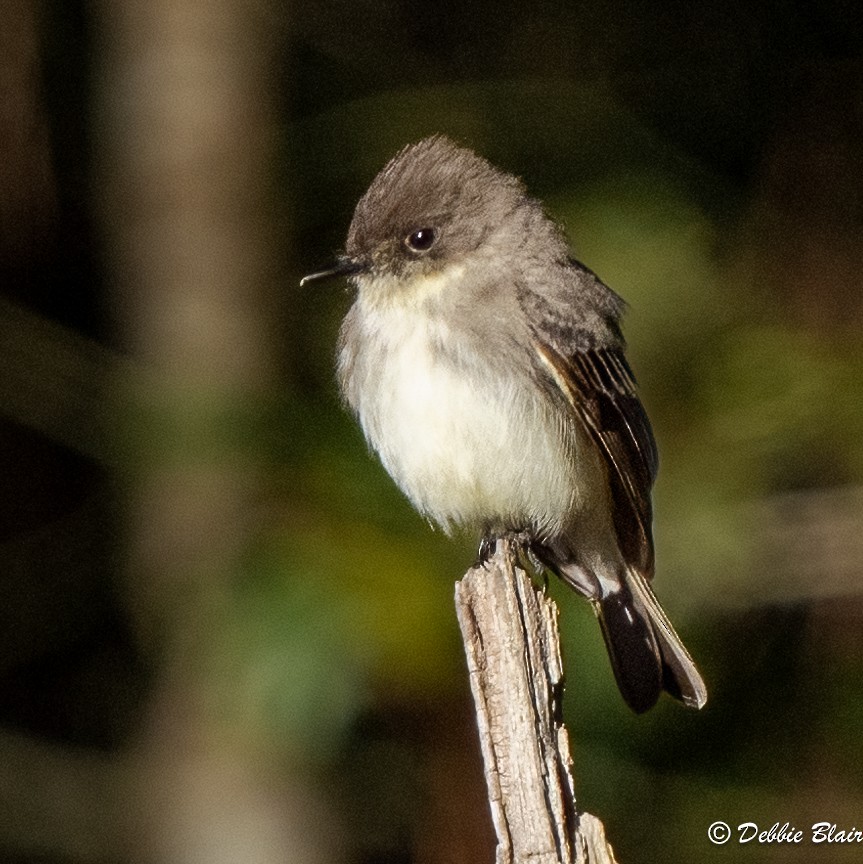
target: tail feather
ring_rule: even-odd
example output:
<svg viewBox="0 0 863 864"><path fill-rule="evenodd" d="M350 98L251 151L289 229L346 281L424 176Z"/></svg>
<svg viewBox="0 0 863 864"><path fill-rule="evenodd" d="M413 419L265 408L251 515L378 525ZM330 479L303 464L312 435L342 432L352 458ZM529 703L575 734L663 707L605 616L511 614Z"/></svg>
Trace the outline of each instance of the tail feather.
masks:
<svg viewBox="0 0 863 864"><path fill-rule="evenodd" d="M627 574L626 582L632 594L638 612L649 622L658 646L662 667L663 687L669 694L683 702L686 706L700 709L706 704L707 698L706 686L691 657L655 596L648 581L638 573L630 570Z"/></svg>
<svg viewBox="0 0 863 864"><path fill-rule="evenodd" d="M689 707L700 709L706 703L707 694L703 679L645 579L637 573L629 572L620 590L609 593L595 602L602 631L617 684L627 704L638 714L648 710L656 703L662 689Z"/></svg>
<svg viewBox="0 0 863 864"><path fill-rule="evenodd" d="M650 621L637 612L631 596L624 589L612 593L595 602L595 607L616 681L623 698L632 710L639 714L647 711L655 705L663 688L663 676L659 650Z"/></svg>
<svg viewBox="0 0 863 864"><path fill-rule="evenodd" d="M644 713L655 704L663 690L688 707L700 709L707 703L707 691L702 678L691 657L655 596L648 580L634 569L624 566L603 580L574 560L568 550L548 544L534 544L532 550L579 593L591 600L597 614L616 681L626 703L637 713Z"/></svg>

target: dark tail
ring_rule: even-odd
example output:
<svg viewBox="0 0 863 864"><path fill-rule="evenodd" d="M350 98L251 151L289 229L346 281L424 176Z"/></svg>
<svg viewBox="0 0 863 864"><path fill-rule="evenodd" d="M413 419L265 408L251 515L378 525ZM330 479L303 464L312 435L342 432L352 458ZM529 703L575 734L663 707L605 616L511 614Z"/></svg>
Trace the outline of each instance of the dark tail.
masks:
<svg viewBox="0 0 863 864"><path fill-rule="evenodd" d="M700 709L706 702L707 694L705 685L693 661L658 602L648 582L637 572L627 570L625 579L621 581L620 589L594 601L606 645L618 686L627 704L637 713L643 713L653 706L663 690L689 707Z"/></svg>

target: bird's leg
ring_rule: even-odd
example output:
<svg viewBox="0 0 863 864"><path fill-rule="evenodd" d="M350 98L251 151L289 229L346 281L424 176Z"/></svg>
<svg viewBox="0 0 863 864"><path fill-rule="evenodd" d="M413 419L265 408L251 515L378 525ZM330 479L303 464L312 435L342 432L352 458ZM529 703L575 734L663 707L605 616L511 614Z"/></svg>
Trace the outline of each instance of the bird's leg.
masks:
<svg viewBox="0 0 863 864"><path fill-rule="evenodd" d="M479 544L476 565L484 565L494 553L498 539L508 541L514 545L520 553L530 544L530 536L528 531L505 530L497 532L487 528L484 532Z"/></svg>
<svg viewBox="0 0 863 864"><path fill-rule="evenodd" d="M524 553L534 572L534 574L542 578L543 586L543 592L547 593L549 584L548 577L549 569L537 554L532 543L524 547Z"/></svg>
<svg viewBox="0 0 863 864"><path fill-rule="evenodd" d="M483 566L494 553L498 538L509 541L515 546L522 565L532 572L534 576L542 578L544 591L548 590L548 568L535 549L535 540L530 531L525 529L519 530L512 529L498 534L488 529L483 535L480 541L477 558L475 566Z"/></svg>
<svg viewBox="0 0 863 864"><path fill-rule="evenodd" d="M531 575L542 579L544 593L548 591L548 575L549 569L542 559L537 549L541 547L532 533L528 529L510 533L511 539L517 544L522 562L531 573Z"/></svg>
<svg viewBox="0 0 863 864"><path fill-rule="evenodd" d="M527 548L530 542L529 532L512 530L498 531L486 529L481 537L475 566L485 565L495 552L498 540L507 541L515 546L519 554Z"/></svg>

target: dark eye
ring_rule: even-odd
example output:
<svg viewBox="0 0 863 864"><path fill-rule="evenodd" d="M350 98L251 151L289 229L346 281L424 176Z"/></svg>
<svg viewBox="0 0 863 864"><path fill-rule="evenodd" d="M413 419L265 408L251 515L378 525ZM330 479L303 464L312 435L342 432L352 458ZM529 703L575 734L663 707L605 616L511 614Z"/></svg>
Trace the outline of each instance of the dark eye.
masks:
<svg viewBox="0 0 863 864"><path fill-rule="evenodd" d="M413 252L424 252L429 250L436 240L437 235L433 228L422 228L411 233L405 239L405 243Z"/></svg>

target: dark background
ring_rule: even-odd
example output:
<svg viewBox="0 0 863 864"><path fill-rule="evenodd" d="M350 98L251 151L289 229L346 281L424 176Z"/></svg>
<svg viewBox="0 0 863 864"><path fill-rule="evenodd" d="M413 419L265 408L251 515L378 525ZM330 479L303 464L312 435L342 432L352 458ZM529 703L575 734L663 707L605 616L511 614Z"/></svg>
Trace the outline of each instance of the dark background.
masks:
<svg viewBox="0 0 863 864"><path fill-rule="evenodd" d="M519 175L567 230L575 254L627 299L629 352L661 449L656 495L657 591L705 675L711 699L698 715L665 700L646 717L631 716L618 696L589 606L556 585L568 682L566 700L579 804L602 819L620 861L857 861L861 846L710 845L706 830L713 820L863 828L863 444L863 66L858 3L706 3L337 2L278 7L264 3L6 1L0 31L0 483L0 860L15 862L339 860L368 863L492 861L493 844L451 588L474 558L474 537L450 539L430 530L400 497L337 402L332 358L338 325L351 300L339 284L298 289L299 276L325 265L342 245L355 201L384 162L406 143L442 131Z"/></svg>

